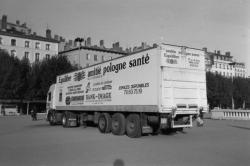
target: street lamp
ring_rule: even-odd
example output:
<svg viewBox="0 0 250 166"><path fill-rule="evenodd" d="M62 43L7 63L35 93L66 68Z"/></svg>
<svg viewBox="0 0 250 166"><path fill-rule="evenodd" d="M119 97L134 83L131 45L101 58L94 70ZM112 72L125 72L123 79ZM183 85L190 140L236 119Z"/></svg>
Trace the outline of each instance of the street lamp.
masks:
<svg viewBox="0 0 250 166"><path fill-rule="evenodd" d="M234 75L232 73L231 81L232 79L232 109L234 109L234 101L233 94L234 90L233 79ZM233 69L236 63L235 62L232 62L228 64L233 67Z"/></svg>
<svg viewBox="0 0 250 166"><path fill-rule="evenodd" d="M79 48L78 46L79 50L78 61L78 68L80 68L80 50L82 45L80 44L85 40L82 38L78 37L74 40L76 43L79 42Z"/></svg>

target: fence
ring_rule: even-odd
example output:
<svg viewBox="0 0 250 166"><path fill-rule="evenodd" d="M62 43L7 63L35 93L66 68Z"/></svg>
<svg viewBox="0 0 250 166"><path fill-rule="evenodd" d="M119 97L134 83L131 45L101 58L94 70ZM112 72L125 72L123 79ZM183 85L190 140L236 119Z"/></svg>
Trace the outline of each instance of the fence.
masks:
<svg viewBox="0 0 250 166"><path fill-rule="evenodd" d="M224 109L215 109L211 111L211 118L214 119L223 119L240 120L250 120L250 110L240 110Z"/></svg>

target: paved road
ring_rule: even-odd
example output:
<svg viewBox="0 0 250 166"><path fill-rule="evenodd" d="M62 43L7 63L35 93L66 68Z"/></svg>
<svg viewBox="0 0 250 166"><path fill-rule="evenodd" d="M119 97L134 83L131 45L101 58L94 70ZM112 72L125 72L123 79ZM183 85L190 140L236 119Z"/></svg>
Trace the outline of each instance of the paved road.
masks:
<svg viewBox="0 0 250 166"><path fill-rule="evenodd" d="M35 121L31 121L29 117L0 117L0 165L3 166L115 166L194 166L246 166L250 164L250 121L228 121L206 120L206 126L202 127L195 127L191 129L186 129L184 133L178 133L170 135L147 136L137 139L132 139L125 136L114 136L111 134L100 134L97 128L92 127L82 128L63 128L60 126L49 126L48 123L42 120Z"/></svg>

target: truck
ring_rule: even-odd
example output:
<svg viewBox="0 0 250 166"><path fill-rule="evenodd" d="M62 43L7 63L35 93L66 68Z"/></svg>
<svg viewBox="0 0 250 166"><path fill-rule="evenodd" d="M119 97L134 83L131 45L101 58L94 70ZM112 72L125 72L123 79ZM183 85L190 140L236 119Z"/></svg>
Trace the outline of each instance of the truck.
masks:
<svg viewBox="0 0 250 166"><path fill-rule="evenodd" d="M163 130L181 130L192 127L194 120L202 113L207 112L206 78L205 67L205 54L203 50L182 46L161 43L154 47L152 47L111 60L100 63L69 73L64 74L57 76L56 81L49 89L47 97L47 119L51 125L62 124L63 127L77 127L81 125L86 125L91 123L96 125L101 133L111 133L117 135L126 135L132 138L136 138L148 133L157 134Z"/></svg>

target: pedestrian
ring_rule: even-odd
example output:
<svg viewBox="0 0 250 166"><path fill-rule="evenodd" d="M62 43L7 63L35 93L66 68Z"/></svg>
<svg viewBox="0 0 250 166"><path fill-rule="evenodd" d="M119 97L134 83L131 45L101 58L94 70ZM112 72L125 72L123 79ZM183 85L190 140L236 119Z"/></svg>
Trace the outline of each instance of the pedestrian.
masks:
<svg viewBox="0 0 250 166"><path fill-rule="evenodd" d="M32 114L30 114L33 121L34 121L34 110L32 108L30 113Z"/></svg>
<svg viewBox="0 0 250 166"><path fill-rule="evenodd" d="M200 127L204 125L203 114L202 109L200 109L199 114L197 118L197 126Z"/></svg>

